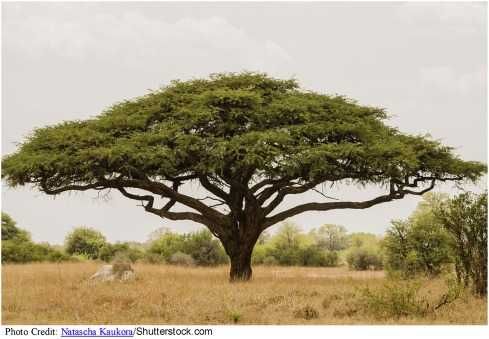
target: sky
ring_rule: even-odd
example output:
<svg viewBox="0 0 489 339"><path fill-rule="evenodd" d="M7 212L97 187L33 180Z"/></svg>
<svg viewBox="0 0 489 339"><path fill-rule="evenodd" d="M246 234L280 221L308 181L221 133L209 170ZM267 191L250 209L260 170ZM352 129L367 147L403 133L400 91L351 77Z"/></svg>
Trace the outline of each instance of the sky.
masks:
<svg viewBox="0 0 489 339"><path fill-rule="evenodd" d="M327 94L341 94L356 99L359 103L385 108L391 116L388 123L407 133L428 134L450 146L464 159L487 162L487 3L477 3L225 3L4 3L2 10L2 155L12 153L33 129L68 120L80 120L95 116L115 102L142 95L175 79L188 79L220 72L256 71L283 78L296 78L303 88ZM111 241L145 241L151 232L161 227L168 227L180 233L199 229L199 225L189 221L172 222L144 212L135 202L113 194L107 199L98 199L95 192L66 193L57 197L48 196L31 187L11 188L2 183L2 211L9 213L21 227L29 230L34 240L61 243L68 232L76 226L89 226L99 230ZM379 205L365 210L346 210L304 213L291 219L306 231L326 223L342 224L351 232L383 233L392 219L407 218L421 198L411 196L402 200ZM382 191L377 188L341 186L326 193L341 199L367 200ZM284 201L283 209L304 201L319 201L323 198L313 191ZM186 193L198 196L204 193L196 184L185 188ZM451 184L445 184L435 190L454 194L458 190ZM485 181L467 189L479 191L487 185Z"/></svg>

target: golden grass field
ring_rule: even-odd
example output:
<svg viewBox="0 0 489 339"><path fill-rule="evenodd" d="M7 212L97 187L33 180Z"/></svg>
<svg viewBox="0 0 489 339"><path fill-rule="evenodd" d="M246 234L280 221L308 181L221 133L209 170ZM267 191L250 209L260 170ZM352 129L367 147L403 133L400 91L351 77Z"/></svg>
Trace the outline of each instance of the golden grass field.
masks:
<svg viewBox="0 0 489 339"><path fill-rule="evenodd" d="M88 283L87 278L93 274L101 264L93 262L78 263L46 263L19 265L2 265L2 324L235 324L437 324L487 324L487 299L478 299L465 292L463 297L425 317L402 317L398 319L377 319L368 314L351 311L359 289L366 287L374 288L382 286L386 279L382 271L354 272L341 268L255 267L253 281L245 283L228 283L228 267L206 268L190 268L160 265L139 264L133 265L138 278L133 282ZM443 280L436 278L423 287L425 294L432 296L440 294L445 287ZM297 315L299 310L307 306L317 311L317 318L308 320Z"/></svg>

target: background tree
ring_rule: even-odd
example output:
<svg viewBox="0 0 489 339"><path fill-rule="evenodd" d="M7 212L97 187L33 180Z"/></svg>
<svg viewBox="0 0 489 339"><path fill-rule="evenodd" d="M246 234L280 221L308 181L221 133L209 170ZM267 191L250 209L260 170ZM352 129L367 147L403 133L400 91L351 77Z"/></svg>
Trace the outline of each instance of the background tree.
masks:
<svg viewBox="0 0 489 339"><path fill-rule="evenodd" d="M53 261L68 260L67 256L46 243L41 244L37 244L32 241L29 233L26 231L17 227L16 222L6 213L2 212L2 238L1 245L2 249L1 258L2 263L23 263L39 261Z"/></svg>
<svg viewBox="0 0 489 339"><path fill-rule="evenodd" d="M327 250L332 251L339 251L344 249L348 246L348 242L347 231L345 227L340 225L326 224L319 227L318 229L311 232L311 235L315 240L318 246Z"/></svg>
<svg viewBox="0 0 489 339"><path fill-rule="evenodd" d="M487 295L487 250L487 192L478 195L471 193L464 193L454 198L447 200L435 209L435 213L443 226L452 236L455 255L457 276L459 280L463 280L466 286L472 281L475 294L483 296Z"/></svg>
<svg viewBox="0 0 489 339"><path fill-rule="evenodd" d="M135 99L117 103L95 118L84 121L65 122L54 126L38 129L21 145L18 151L4 158L2 175L10 186L33 184L47 194L58 194L73 190L117 190L127 198L140 201L147 212L173 220L192 220L206 226L222 243L231 261L230 280L251 278L251 254L259 235L270 226L303 212L342 209L361 209L402 198L410 194L420 195L432 189L438 181L459 180L476 180L486 171L485 165L461 160L447 147L426 137L405 135L384 123L387 116L383 109L361 105L344 97L327 95L301 90L295 80L279 80L260 73L214 74L210 78L171 82L169 86ZM322 184L333 185L343 183L385 186L386 193L363 201L334 201L321 190ZM318 201L305 202L278 212L278 208L287 196L304 193L310 190L318 192ZM199 183L209 194L198 197L182 193L181 186L192 181ZM187 209L175 209L179 205Z"/></svg>
<svg viewBox="0 0 489 339"><path fill-rule="evenodd" d="M285 222L279 229L276 234L271 240L271 248L270 253L277 261L281 265L299 265L301 261L300 252L305 238L301 231L300 227L291 222Z"/></svg>
<svg viewBox="0 0 489 339"><path fill-rule="evenodd" d="M68 234L65 239L65 249L67 253L71 255L75 254L79 254L86 255L88 258L93 259L99 258L101 250L106 244L106 240L104 235L98 231L94 229L86 227L78 227Z"/></svg>
<svg viewBox="0 0 489 339"><path fill-rule="evenodd" d="M391 228L387 230L387 234L383 242L386 265L389 270L398 271L407 276L411 276L421 272L434 276L440 273L444 265L453 262L452 239L450 235L443 227L439 220L435 215L434 211L447 196L442 194L435 194L427 193L409 218L405 221L400 220L392 222Z"/></svg>
<svg viewBox="0 0 489 339"><path fill-rule="evenodd" d="M358 270L367 270L371 269L378 270L383 268L383 261L380 243L381 243L381 238L375 234L360 232L353 233L348 236L348 249L346 255L346 261L351 269Z"/></svg>
<svg viewBox="0 0 489 339"><path fill-rule="evenodd" d="M2 241L7 240L30 241L30 236L28 232L17 227L15 221L6 213L2 212L1 217L1 237Z"/></svg>

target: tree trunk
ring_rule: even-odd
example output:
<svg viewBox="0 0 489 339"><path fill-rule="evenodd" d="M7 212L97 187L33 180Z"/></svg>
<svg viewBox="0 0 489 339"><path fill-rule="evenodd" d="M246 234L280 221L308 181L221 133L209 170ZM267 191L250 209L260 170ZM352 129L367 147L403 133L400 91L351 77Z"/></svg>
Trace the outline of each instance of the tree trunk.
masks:
<svg viewBox="0 0 489 339"><path fill-rule="evenodd" d="M252 275L251 260L251 255L252 251L244 251L239 253L231 258L230 277L231 282L243 281L247 281L251 279Z"/></svg>
<svg viewBox="0 0 489 339"><path fill-rule="evenodd" d="M251 258L254 247L258 237L253 233L246 236L242 235L240 236L236 234L231 239L229 238L223 242L224 247L230 259L231 266L230 269L230 282L246 281L250 280L252 277Z"/></svg>

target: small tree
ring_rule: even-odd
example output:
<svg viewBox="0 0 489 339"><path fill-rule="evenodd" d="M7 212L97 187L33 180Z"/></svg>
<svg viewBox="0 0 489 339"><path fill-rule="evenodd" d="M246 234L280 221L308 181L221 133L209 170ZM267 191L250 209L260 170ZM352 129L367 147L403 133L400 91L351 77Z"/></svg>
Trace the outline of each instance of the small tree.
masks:
<svg viewBox="0 0 489 339"><path fill-rule="evenodd" d="M344 226L331 224L326 224L319 227L318 229L311 232L311 236L315 239L316 244L321 248L331 251L339 251L347 248L348 244L347 230Z"/></svg>
<svg viewBox="0 0 489 339"><path fill-rule="evenodd" d="M326 95L300 89L296 81L275 79L266 75L245 72L240 74L216 74L207 79L172 82L169 86L136 99L123 101L109 108L98 117L83 121L64 122L55 126L37 129L16 152L5 157L2 162L2 175L10 186L33 184L47 194L56 195L67 191L104 190L112 189L127 197L141 202L145 211L170 220L191 220L205 225L222 243L231 261L230 280L247 280L251 278L251 255L256 242L262 232L273 225L304 212L343 209L361 209L403 198L407 195L420 195L432 189L437 182L469 180L475 181L485 172L486 166L481 163L462 161L447 147L426 137L406 135L385 124L387 115L383 109L359 105L346 97ZM386 189L384 194L361 201L332 201L320 188L343 183L378 185ZM319 192L318 200L308 201L277 211L286 197L311 191ZM181 190L182 185L193 182L200 184L207 192L204 196L188 195Z"/></svg>
<svg viewBox="0 0 489 339"><path fill-rule="evenodd" d="M193 233L187 235L185 241L184 252L190 254L197 265L208 266L223 264L228 262L224 249L218 240L207 230L206 229Z"/></svg>
<svg viewBox="0 0 489 339"><path fill-rule="evenodd" d="M346 256L346 261L351 269L358 270L365 270L372 269L377 270L383 267L381 247L380 246L381 239L377 235L369 233L357 232L349 235L348 238L349 247Z"/></svg>
<svg viewBox="0 0 489 339"><path fill-rule="evenodd" d="M28 232L17 227L15 221L6 213L2 212L1 217L2 228L1 229L1 237L2 241L8 240L25 241L30 241L30 236Z"/></svg>
<svg viewBox="0 0 489 339"><path fill-rule="evenodd" d="M383 241L386 265L388 269L402 272L405 275L413 275L419 272L424 272L433 276L440 273L444 265L453 262L451 247L452 238L444 228L434 213L434 209L438 206L445 197L444 195L430 193L425 195L411 216L405 221L392 221L392 225Z"/></svg>
<svg viewBox="0 0 489 339"><path fill-rule="evenodd" d="M102 233L94 229L85 227L78 227L68 234L65 239L65 249L67 253L71 255L75 254L82 254L87 256L88 258L93 259L99 258L100 252L106 243L106 240Z"/></svg>
<svg viewBox="0 0 489 339"><path fill-rule="evenodd" d="M2 251L2 263L23 263L39 261L58 261L65 260L68 258L65 254L46 243L37 244L32 241L28 232L17 227L15 221L7 214L2 212L2 239L1 243Z"/></svg>
<svg viewBox="0 0 489 339"><path fill-rule="evenodd" d="M453 244L455 253L457 277L467 285L472 281L475 294L483 296L487 295L487 262L488 258L487 239L487 190L485 193L478 195L470 193L464 193L454 198L447 200L436 209L435 213L441 222L443 226L452 236L454 240Z"/></svg>
<svg viewBox="0 0 489 339"><path fill-rule="evenodd" d="M276 234L272 237L271 242L272 247L269 254L276 258L278 263L281 265L300 265L301 261L301 255L300 251L304 241L304 237L299 226L291 222L285 222L280 228Z"/></svg>
<svg viewBox="0 0 489 339"><path fill-rule="evenodd" d="M168 261L173 254L179 252L185 252L185 237L182 235L168 231L163 233L156 239L151 242L148 250L149 253L158 254L162 258L167 261Z"/></svg>

